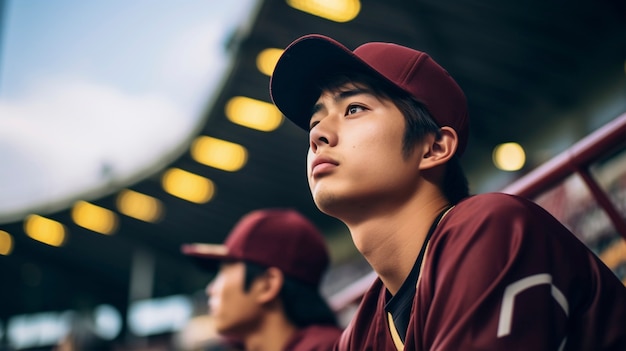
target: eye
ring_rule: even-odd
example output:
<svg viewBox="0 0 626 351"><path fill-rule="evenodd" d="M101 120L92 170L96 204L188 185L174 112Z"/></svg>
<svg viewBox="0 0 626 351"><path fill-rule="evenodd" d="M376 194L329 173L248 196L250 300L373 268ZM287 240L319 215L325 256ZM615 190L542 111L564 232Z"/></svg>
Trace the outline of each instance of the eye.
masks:
<svg viewBox="0 0 626 351"><path fill-rule="evenodd" d="M319 125L319 121L315 120L311 120L310 123L309 127L309 131L311 131L318 123Z"/></svg>
<svg viewBox="0 0 626 351"><path fill-rule="evenodd" d="M349 115L364 111L365 111L365 108L363 106L357 105L349 105L346 111L346 115Z"/></svg>

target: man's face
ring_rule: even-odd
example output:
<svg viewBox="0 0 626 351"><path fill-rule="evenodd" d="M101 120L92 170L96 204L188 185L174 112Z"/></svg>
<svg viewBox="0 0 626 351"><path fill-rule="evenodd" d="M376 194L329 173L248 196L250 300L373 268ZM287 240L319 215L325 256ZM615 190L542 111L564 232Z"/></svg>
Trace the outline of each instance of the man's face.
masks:
<svg viewBox="0 0 626 351"><path fill-rule="evenodd" d="M245 265L242 261L232 263L223 263L220 268L216 277L207 287L206 292L209 298L209 312L213 317L217 332L222 335L233 336L244 336L251 330L255 328L258 314L260 313L259 306L255 301L254 289L244 293Z"/></svg>
<svg viewBox="0 0 626 351"><path fill-rule="evenodd" d="M363 85L347 84L334 92L323 91L314 108L311 120L310 141L307 164L307 175L309 184L315 203L324 212L348 222L360 216L366 216L377 208L393 208L413 194L418 186L419 166L422 155L419 151L419 146L407 159L403 155L402 149L405 126L405 118L397 107L390 101L377 97Z"/></svg>

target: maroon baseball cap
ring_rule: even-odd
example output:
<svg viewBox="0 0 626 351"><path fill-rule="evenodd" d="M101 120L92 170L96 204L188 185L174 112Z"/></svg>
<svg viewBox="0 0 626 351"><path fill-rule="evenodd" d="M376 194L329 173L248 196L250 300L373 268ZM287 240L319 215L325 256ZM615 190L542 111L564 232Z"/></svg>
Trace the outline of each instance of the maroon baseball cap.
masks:
<svg viewBox="0 0 626 351"><path fill-rule="evenodd" d="M469 130L469 121L466 97L460 87L446 70L437 63L426 53L396 44L381 42L372 42L361 45L353 51L331 38L317 34L309 34L295 40L286 48L277 63L270 81L270 93L272 101L285 116L297 125L308 131L312 108L320 94L317 80L326 73L359 71L383 79L411 95L426 106L434 119L439 125L452 127L458 133L459 141L457 154L461 155L466 147Z"/></svg>
<svg viewBox="0 0 626 351"><path fill-rule="evenodd" d="M224 244L211 244L199 243L183 245L181 249L184 254L194 257L201 266L211 271L217 271L219 261L245 261L258 264L267 267L275 267L281 270L285 275L312 285L318 286L329 263L328 252L324 237L310 221L298 212L292 209L264 209L253 211L242 217L230 232Z"/></svg>

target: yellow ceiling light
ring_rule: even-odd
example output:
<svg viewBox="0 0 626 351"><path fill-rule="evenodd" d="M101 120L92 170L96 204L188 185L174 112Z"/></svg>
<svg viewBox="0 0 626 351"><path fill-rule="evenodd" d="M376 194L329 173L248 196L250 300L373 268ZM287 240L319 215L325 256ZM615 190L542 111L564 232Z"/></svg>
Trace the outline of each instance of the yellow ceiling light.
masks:
<svg viewBox="0 0 626 351"><path fill-rule="evenodd" d="M273 72L277 62L283 51L282 49L274 48L267 48L262 51L257 55L256 64L259 71L267 76L271 76Z"/></svg>
<svg viewBox="0 0 626 351"><path fill-rule="evenodd" d="M125 215L137 219L147 222L153 223L157 221L162 217L163 209L161 201L155 198L135 191L126 189L121 191L117 196L116 203L118 210Z"/></svg>
<svg viewBox="0 0 626 351"><path fill-rule="evenodd" d="M44 217L39 215L29 215L24 222L24 230L27 235L33 239L39 241L48 245L58 247L64 244L66 237L66 229L61 223Z"/></svg>
<svg viewBox="0 0 626 351"><path fill-rule="evenodd" d="M494 165L499 169L506 171L515 171L519 170L524 166L526 159L525 153L523 148L518 143L510 142L501 144L495 147L492 156Z"/></svg>
<svg viewBox="0 0 626 351"><path fill-rule="evenodd" d="M210 201L213 196L215 191L215 187L212 181L208 179L181 169L173 168L165 172L162 178L162 185L165 191L172 195L188 201L200 204Z"/></svg>
<svg viewBox="0 0 626 351"><path fill-rule="evenodd" d="M225 109L226 117L232 122L250 128L267 132L272 131L279 127L282 122L283 118L281 113L273 104L262 101L240 96L232 97L227 103Z"/></svg>
<svg viewBox="0 0 626 351"><path fill-rule="evenodd" d="M113 233L117 228L118 220L115 213L102 207L83 201L76 202L71 211L71 216L74 222L78 225L89 230L102 234L109 235Z"/></svg>
<svg viewBox="0 0 626 351"><path fill-rule="evenodd" d="M191 155L193 159L202 164L219 169L231 172L240 170L246 163L248 154L246 148L238 144L215 138L206 136L199 136L193 143L191 147Z"/></svg>
<svg viewBox="0 0 626 351"><path fill-rule="evenodd" d="M0 255L8 255L12 252L13 248L13 239L11 235L8 232L0 230Z"/></svg>
<svg viewBox="0 0 626 351"><path fill-rule="evenodd" d="M347 22L353 20L359 13L361 8L361 4L359 0L286 0L288 5L298 10L336 22Z"/></svg>

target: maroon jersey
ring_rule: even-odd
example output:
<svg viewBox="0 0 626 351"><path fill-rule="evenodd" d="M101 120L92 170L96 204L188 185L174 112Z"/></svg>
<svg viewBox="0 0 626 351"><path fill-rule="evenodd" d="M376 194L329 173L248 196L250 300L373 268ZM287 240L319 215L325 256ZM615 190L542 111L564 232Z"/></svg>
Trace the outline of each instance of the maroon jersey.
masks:
<svg viewBox="0 0 626 351"><path fill-rule="evenodd" d="M333 326L328 326L314 325L312 326L306 327L298 331L288 343L284 349L284 351L330 351L336 343L343 330Z"/></svg>
<svg viewBox="0 0 626 351"><path fill-rule="evenodd" d="M626 351L626 288L606 265L577 238L546 211L532 202L519 197L503 194L492 193L469 197L452 208L434 230L430 239L412 301L406 334L401 338L392 317L384 309L391 296L378 278L365 294L355 316L343 334L335 350L418 350L422 351L523 350L617 350Z"/></svg>

